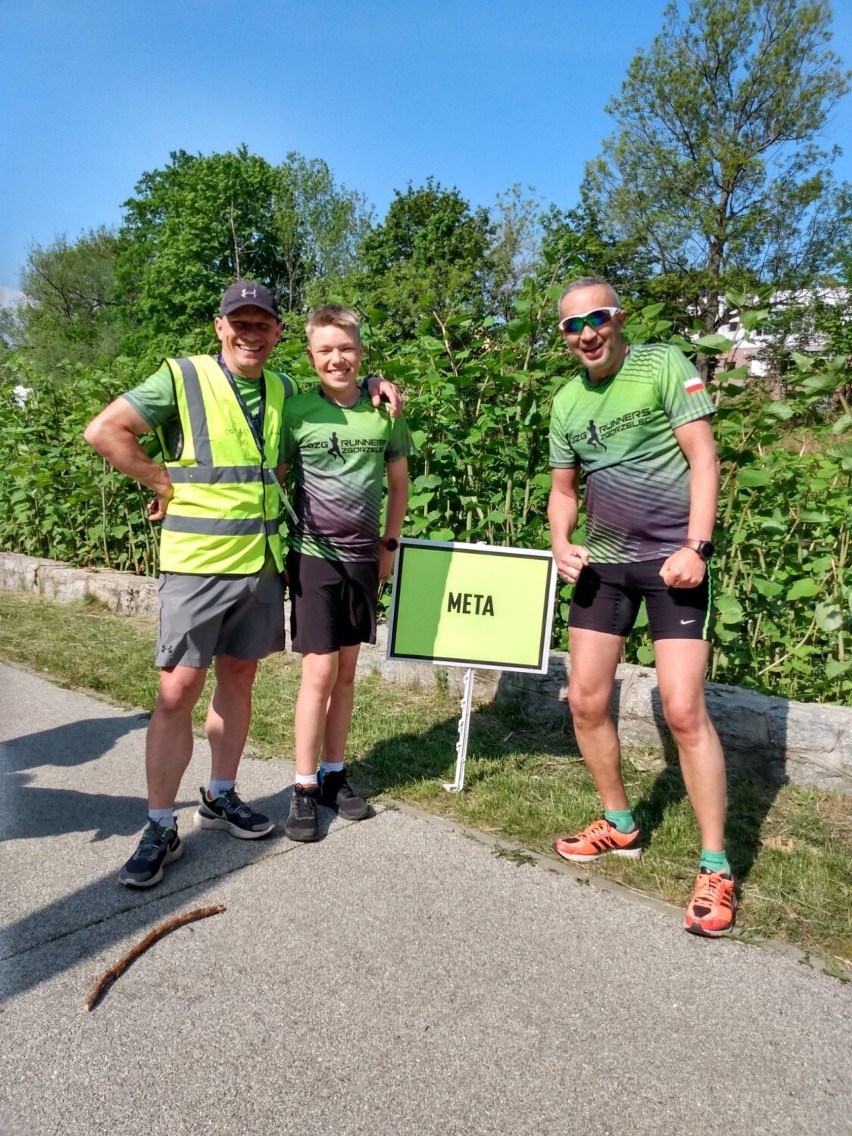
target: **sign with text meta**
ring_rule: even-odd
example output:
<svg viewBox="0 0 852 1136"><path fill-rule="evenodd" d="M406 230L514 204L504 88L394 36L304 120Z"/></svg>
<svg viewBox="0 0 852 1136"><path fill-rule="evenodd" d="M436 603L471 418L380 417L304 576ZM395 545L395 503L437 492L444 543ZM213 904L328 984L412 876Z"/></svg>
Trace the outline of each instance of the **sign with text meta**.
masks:
<svg viewBox="0 0 852 1136"><path fill-rule="evenodd" d="M394 578L387 651L388 658L478 668L546 673L552 622L556 575L551 552L474 544L405 539L400 542Z"/></svg>

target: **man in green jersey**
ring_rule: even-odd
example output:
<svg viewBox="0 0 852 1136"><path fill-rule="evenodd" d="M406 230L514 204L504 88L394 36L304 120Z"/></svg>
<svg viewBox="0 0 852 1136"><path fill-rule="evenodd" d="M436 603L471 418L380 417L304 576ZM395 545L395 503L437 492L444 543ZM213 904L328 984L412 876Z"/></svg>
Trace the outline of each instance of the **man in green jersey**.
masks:
<svg viewBox="0 0 852 1136"><path fill-rule="evenodd" d="M638 859L642 840L623 787L619 741L611 710L616 667L643 598L646 603L663 713L678 747L683 778L700 829L702 848L695 889L683 922L691 933L715 937L732 928L736 904L734 884L724 847L726 788L724 756L706 707L704 686L709 650L712 538L718 498L719 470L711 424L715 407L694 367L675 346L626 344L621 333L625 317L614 289L603 279L587 276L568 285L559 300L560 331L569 351L580 361L584 370L561 389L554 402L550 436L551 489L548 508L553 554L561 578L574 586L569 616L570 681L569 700L577 742L602 800L604 816L579 833L556 841L556 852L571 862L587 862L609 853ZM571 543L578 522L580 474L585 478L586 545Z"/></svg>
<svg viewBox="0 0 852 1136"><path fill-rule="evenodd" d="M407 457L415 450L403 417L392 420L381 406L377 413L357 383L363 351L357 314L337 305L327 305L314 311L307 325L308 354L321 382L318 387L286 401L282 434L284 462L293 469L294 505L287 564L290 585L292 646L302 654L302 678L295 714L296 776L284 833L296 841L314 841L319 835L317 804L326 804L348 820L361 820L369 815L369 806L347 784L344 755L352 711L355 673L361 642L375 642L378 583L389 578L408 501ZM379 527L384 479L389 487L384 530Z"/></svg>
<svg viewBox="0 0 852 1136"><path fill-rule="evenodd" d="M153 376L109 405L87 427L84 438L116 468L154 491L155 498L148 507L150 520L163 522L160 547L159 624L156 664L160 669L159 691L145 740L149 819L137 849L119 873L119 882L130 888L148 888L162 880L164 867L183 855L173 805L193 748L191 716L212 662L217 680L205 722L211 753L211 775L193 819L199 828L220 829L242 839L259 839L272 831L274 823L239 799L234 785L249 725L252 688L259 658L284 648L283 607L283 553L279 531L282 415L285 401L296 389L288 378L264 367L283 330L272 291L256 281L240 280L226 288L214 324L221 347L219 355L166 360ZM159 435L165 458L163 465L149 457L137 438L154 430ZM392 386L374 379L371 391L377 405L385 392L399 411L399 399Z"/></svg>

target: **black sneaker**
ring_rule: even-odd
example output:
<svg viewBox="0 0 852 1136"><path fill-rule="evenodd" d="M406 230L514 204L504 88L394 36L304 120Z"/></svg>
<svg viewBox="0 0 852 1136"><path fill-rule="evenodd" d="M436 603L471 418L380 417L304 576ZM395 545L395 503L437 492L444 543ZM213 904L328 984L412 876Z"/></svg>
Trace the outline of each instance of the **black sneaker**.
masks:
<svg viewBox="0 0 852 1136"><path fill-rule="evenodd" d="M256 839L266 836L275 829L275 824L266 816L254 810L240 799L235 789L228 790L218 795L215 799L211 798L207 790L200 787L201 802L193 818L196 828L223 830L240 839Z"/></svg>
<svg viewBox="0 0 852 1136"><path fill-rule="evenodd" d="M370 807L367 802L354 792L348 782L345 770L337 772L327 772L322 775L321 792L320 800L322 804L334 809L340 817L350 820L361 820L370 815Z"/></svg>
<svg viewBox="0 0 852 1136"><path fill-rule="evenodd" d="M129 888L148 888L154 886L163 878L164 867L182 857L184 849L177 832L176 824L165 827L149 819L136 850L132 857L126 862L119 874L119 883Z"/></svg>
<svg viewBox="0 0 852 1136"><path fill-rule="evenodd" d="M293 792L288 815L284 825L285 834L292 840L304 842L316 841L319 836L319 831L317 817L317 807L320 797L320 790L318 786L305 786L296 784L293 788Z"/></svg>

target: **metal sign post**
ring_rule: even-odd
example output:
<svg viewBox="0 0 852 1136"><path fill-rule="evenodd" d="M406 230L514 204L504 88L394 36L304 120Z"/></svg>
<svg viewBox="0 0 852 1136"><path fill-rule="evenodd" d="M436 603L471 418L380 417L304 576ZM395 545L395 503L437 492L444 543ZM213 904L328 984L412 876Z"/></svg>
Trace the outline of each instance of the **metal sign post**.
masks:
<svg viewBox="0 0 852 1136"><path fill-rule="evenodd" d="M472 704L472 700L474 681L474 671L471 667L465 671L463 692L461 700L461 716L458 726L458 737L456 745L457 757L455 779L453 783L444 783L445 790L449 792L458 792L462 790L464 783L465 772Z"/></svg>

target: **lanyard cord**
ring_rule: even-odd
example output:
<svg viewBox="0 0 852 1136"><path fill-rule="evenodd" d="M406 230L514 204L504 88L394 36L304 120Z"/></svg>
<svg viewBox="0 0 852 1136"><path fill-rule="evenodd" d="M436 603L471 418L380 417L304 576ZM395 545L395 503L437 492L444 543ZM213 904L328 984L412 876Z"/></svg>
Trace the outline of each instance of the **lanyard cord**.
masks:
<svg viewBox="0 0 852 1136"><path fill-rule="evenodd" d="M236 398L245 418L261 456L261 464L265 464L264 437L263 433L266 401L266 390L265 377L262 373L260 380L260 403L257 416L251 414L230 370L220 352L217 361L231 388Z"/></svg>
<svg viewBox="0 0 852 1136"><path fill-rule="evenodd" d="M260 378L261 399L257 418L251 415L234 379L233 375L220 353L217 359L219 365L230 385L246 419L261 456L261 467L265 468L265 457L263 428L265 412L266 394L265 375ZM283 488L273 472L273 482L283 505L294 525L298 523L298 519Z"/></svg>

